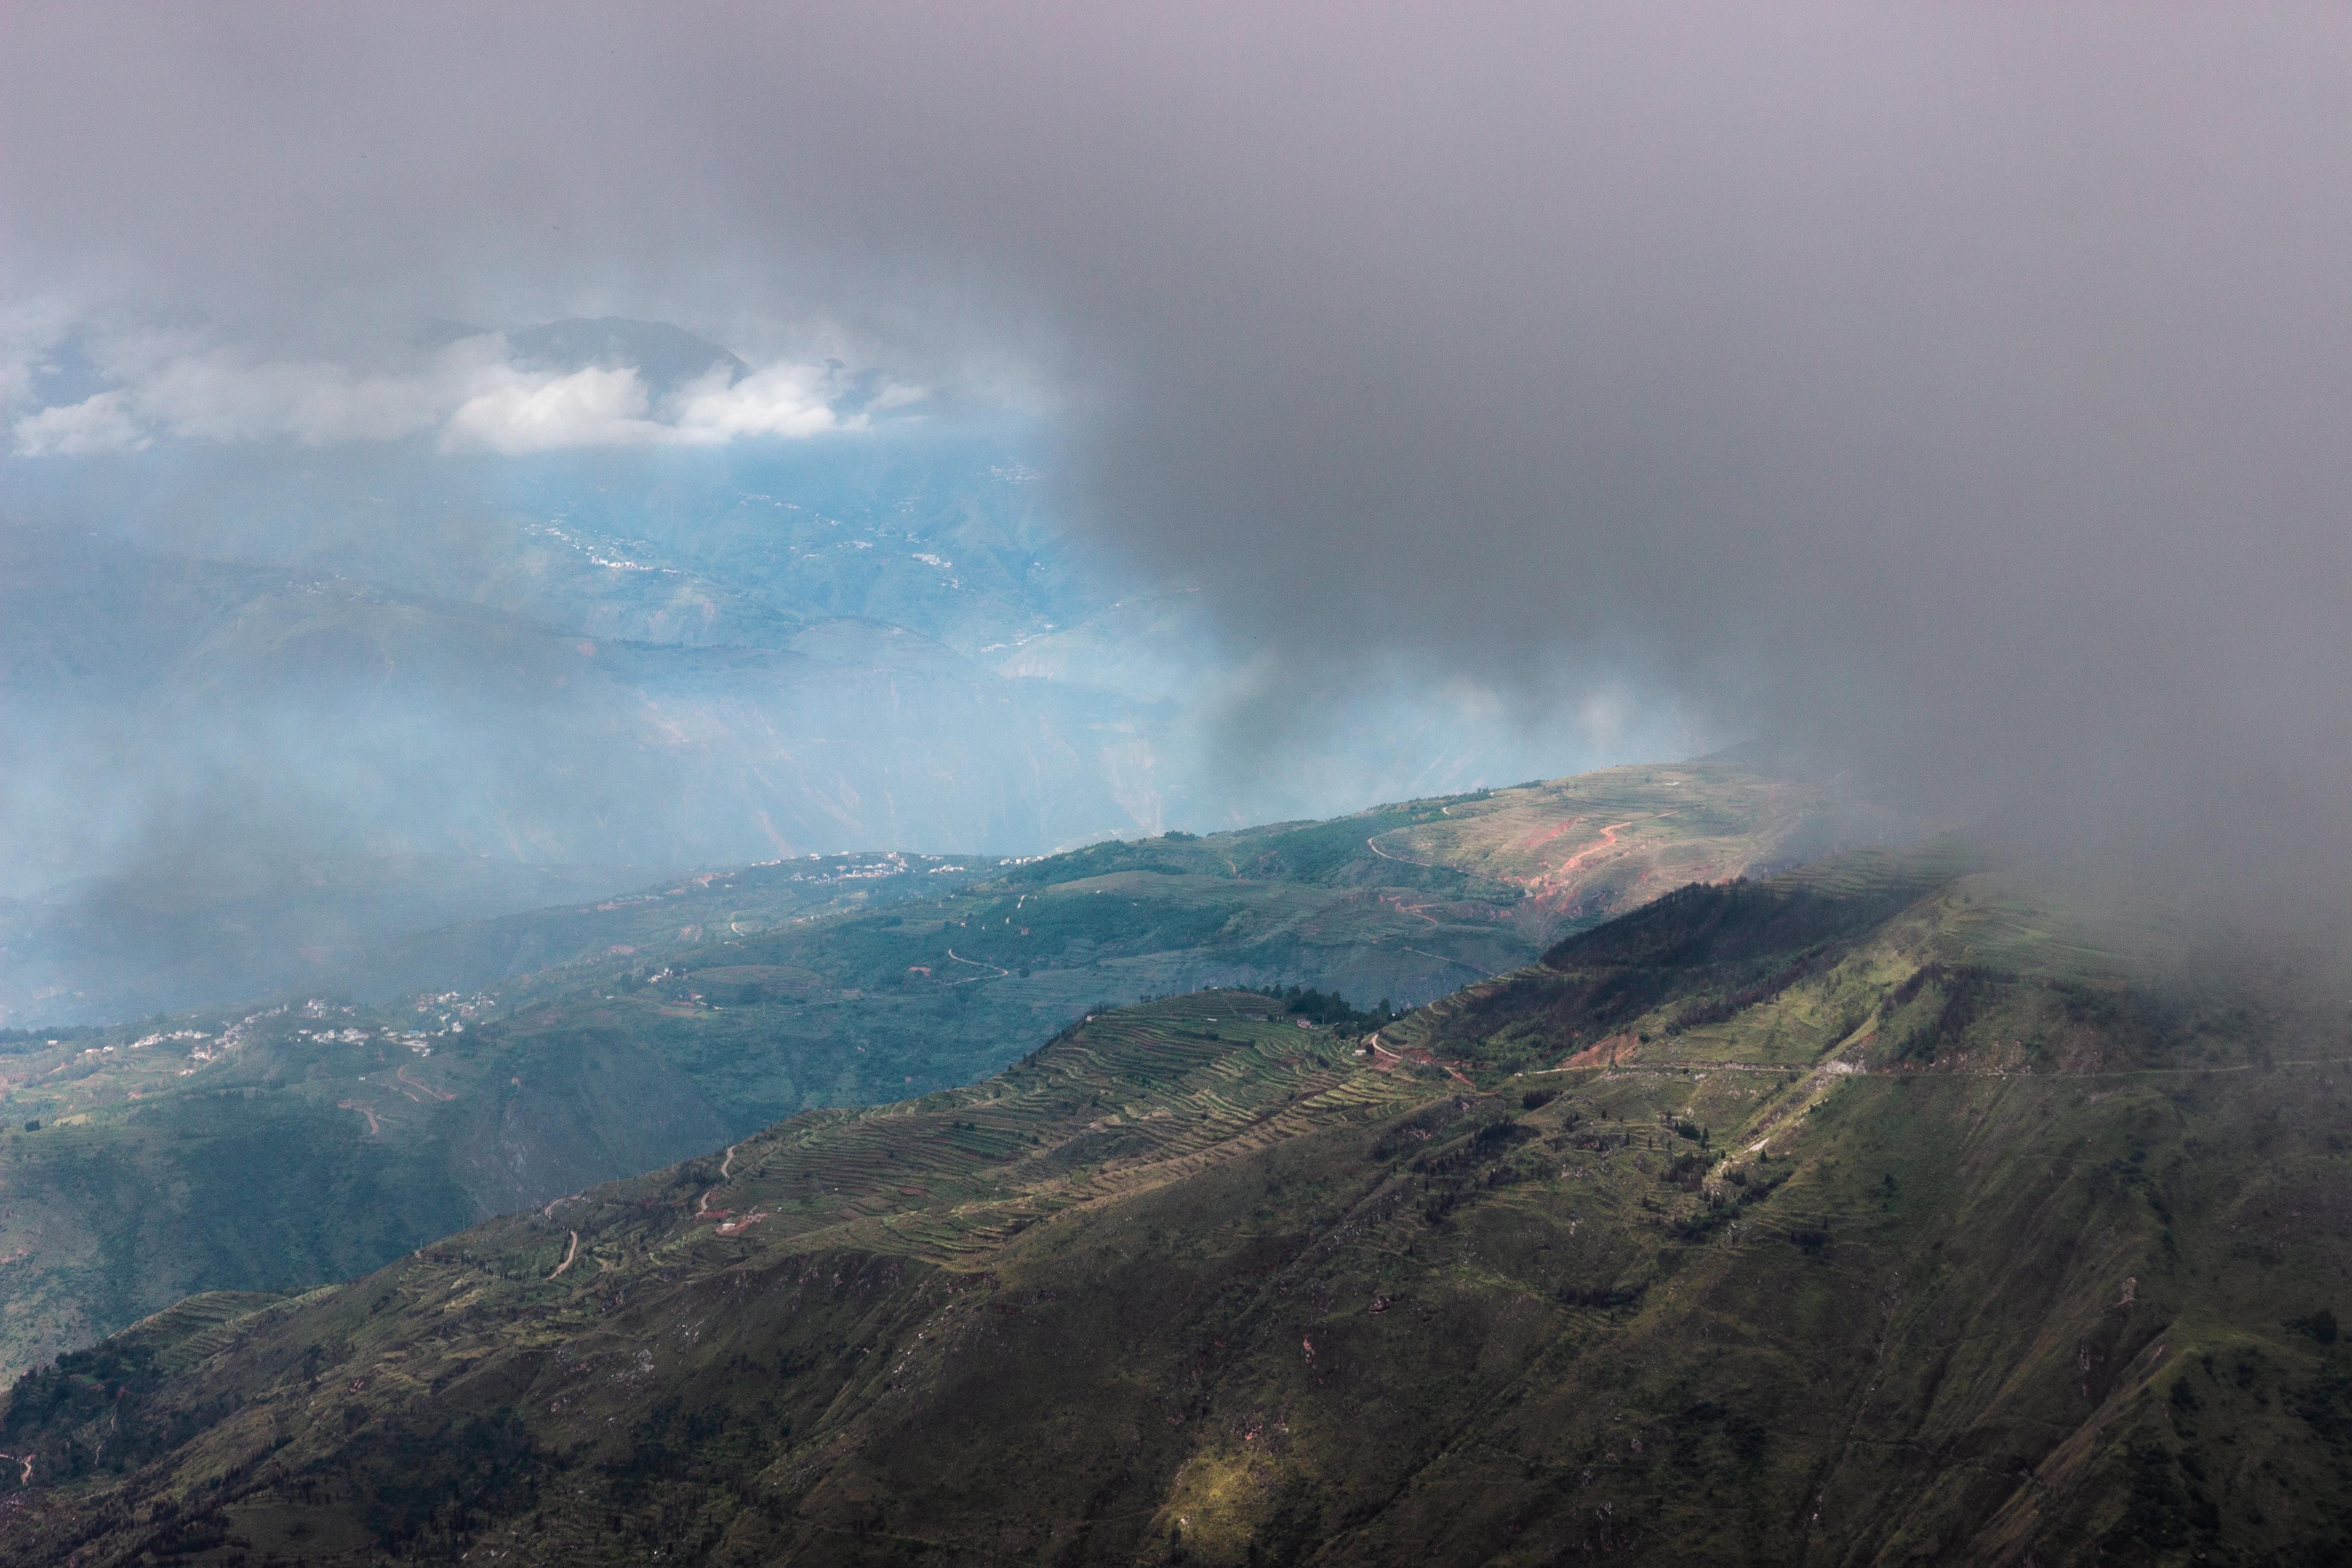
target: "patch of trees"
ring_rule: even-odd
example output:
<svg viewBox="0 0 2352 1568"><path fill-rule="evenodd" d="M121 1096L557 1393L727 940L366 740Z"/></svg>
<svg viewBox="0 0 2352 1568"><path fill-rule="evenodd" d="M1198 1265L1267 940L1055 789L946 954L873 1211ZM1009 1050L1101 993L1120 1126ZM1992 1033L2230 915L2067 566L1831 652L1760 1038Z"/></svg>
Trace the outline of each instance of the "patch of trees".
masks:
<svg viewBox="0 0 2352 1568"><path fill-rule="evenodd" d="M1934 963L1921 968L1889 993L1889 1009L1907 1006L1932 986L1935 1005L1906 1029L1894 1049L1898 1059L1933 1061L1939 1052L1960 1042L1969 1027L1997 1003L2005 991L2018 983L2016 974L1986 967Z"/></svg>
<svg viewBox="0 0 2352 1568"><path fill-rule="evenodd" d="M1706 1156L1695 1152L1677 1155L1662 1167L1658 1179L1664 1184L1677 1186L1687 1192L1700 1191L1710 1162Z"/></svg>
<svg viewBox="0 0 2352 1568"><path fill-rule="evenodd" d="M1843 950L1840 945L1825 943L1812 949L1766 979L1717 996L1699 999L1684 1005L1668 1020L1664 1028L1670 1036L1728 1020L1749 1008L1774 998L1799 983L1832 966Z"/></svg>
<svg viewBox="0 0 2352 1568"><path fill-rule="evenodd" d="M2043 982L2042 986L2054 998L2065 1024L2095 1027L2121 1056L2140 1060L2185 1043L2190 1032L2189 1008L2179 1000L2168 1001L2136 989L2125 990L2055 979ZM2239 1049L2254 1032L2242 1016L2227 1021L2223 1034ZM2268 1051L2258 1039L2254 1047L2258 1058Z"/></svg>
<svg viewBox="0 0 2352 1568"><path fill-rule="evenodd" d="M102 1470L121 1474L188 1442L228 1414L234 1401L225 1394L208 1405L157 1410L152 1398L164 1380L150 1346L102 1342L100 1345L59 1355L54 1363L23 1373L9 1393L5 1417L0 1419L0 1451L38 1455L37 1472L48 1482ZM72 1434L95 1429L100 1433L95 1447Z"/></svg>
<svg viewBox="0 0 2352 1568"><path fill-rule="evenodd" d="M2322 1308L2309 1316L2287 1321L2284 1325L2292 1331L2305 1334L2323 1346L2335 1344L2339 1335L2339 1323L2331 1309Z"/></svg>
<svg viewBox="0 0 2352 1568"><path fill-rule="evenodd" d="M146 1552L163 1559L197 1556L230 1543L230 1521L225 1510L217 1506L184 1513L177 1502L166 1497L151 1504L148 1517L153 1528L141 1543Z"/></svg>
<svg viewBox="0 0 2352 1568"><path fill-rule="evenodd" d="M1410 1168L1414 1173L1440 1177L1499 1158L1511 1147L1534 1136L1533 1131L1507 1118L1483 1127L1470 1137L1415 1159Z"/></svg>
<svg viewBox="0 0 2352 1568"><path fill-rule="evenodd" d="M97 1347L59 1355L53 1363L26 1371L11 1389L4 1418L0 1418L0 1446L11 1452L39 1452L41 1473L52 1480L87 1474L112 1457L72 1439L69 1433L118 1408L119 1402L134 1394L143 1398L162 1381L152 1350L142 1346L126 1348L103 1342ZM120 1470L127 1460L127 1454L111 1467Z"/></svg>
<svg viewBox="0 0 2352 1568"><path fill-rule="evenodd" d="M402 1425L370 1428L339 1456L345 1481L362 1500L361 1518L385 1551L398 1555L425 1555L435 1548L454 1557L493 1517L519 1513L535 1505L540 1480L562 1466L556 1457L540 1447L510 1408L460 1415L425 1429Z"/></svg>
<svg viewBox="0 0 2352 1568"><path fill-rule="evenodd" d="M65 1026L48 1028L0 1029L0 1055L23 1055L43 1048L48 1045L95 1037L105 1033L104 1027L98 1026Z"/></svg>
<svg viewBox="0 0 2352 1568"><path fill-rule="evenodd" d="M1389 998L1383 997L1369 1010L1357 1008L1337 991L1328 993L1295 984L1286 988L1269 986L1255 991L1278 1002L1289 1015L1320 1025L1369 1030L1384 1026L1401 1016Z"/></svg>
<svg viewBox="0 0 2352 1568"><path fill-rule="evenodd" d="M1886 994L1886 1010L1890 1017L1913 1008L1893 1048L1898 1059L1929 1062L1963 1043L1972 1026L2014 998L2033 996L2041 1019L2097 1032L2111 1062L2147 1059L2186 1045L2203 1024L2190 1016L2193 1009L2180 999L2158 997L2141 990L2050 977L2028 977L1997 967L1937 963L1927 963ZM2224 1033L2235 1047L2250 1034L2243 1018L2231 1018Z"/></svg>
<svg viewBox="0 0 2352 1568"><path fill-rule="evenodd" d="M1714 1401L1702 1400L1690 1405L1669 1419L1672 1433L1671 1461L1686 1471L1699 1469L1701 1444L1710 1436L1719 1436L1735 1461L1747 1468L1760 1464L1769 1445L1769 1432L1763 1425L1743 1412L1728 1409Z"/></svg>
<svg viewBox="0 0 2352 1568"><path fill-rule="evenodd" d="M644 1502L661 1480L683 1480L720 1485L740 1475L758 1473L772 1460L775 1444L770 1430L779 1428L779 1418L755 1419L717 1400L701 1399L690 1405L679 1395L672 1395L656 1402L630 1431L628 1457L598 1466L612 1482L614 1500L626 1507ZM738 1355L728 1371L740 1376L755 1370L748 1359ZM779 1435L789 1439L790 1422L782 1421Z"/></svg>
<svg viewBox="0 0 2352 1568"><path fill-rule="evenodd" d="M1481 1155L1490 1157L1499 1149L1535 1137L1533 1131L1509 1118L1483 1126L1474 1136L1471 1144Z"/></svg>
<svg viewBox="0 0 2352 1568"><path fill-rule="evenodd" d="M1757 963L1783 964L1790 955L1860 936L1927 893L1933 884L1906 882L1863 894L1831 894L1812 889L1759 884L1742 879L1721 884L1690 884L1615 921L1567 938L1544 954L1544 964L1556 969L1620 967L1686 971L1696 967L1716 969Z"/></svg>
<svg viewBox="0 0 2352 1568"><path fill-rule="evenodd" d="M1717 1201L1705 1205L1696 1213L1675 1221L1667 1227L1670 1235L1687 1245L1706 1241L1729 1224L1737 1211L1731 1206Z"/></svg>
<svg viewBox="0 0 2352 1568"><path fill-rule="evenodd" d="M1481 1192L1514 1184L1519 1174L1507 1161L1511 1150L1537 1136L1535 1130L1507 1117L1483 1124L1468 1135L1418 1157L1408 1169L1423 1178L1423 1219L1432 1226L1442 1225L1457 1205L1475 1198Z"/></svg>

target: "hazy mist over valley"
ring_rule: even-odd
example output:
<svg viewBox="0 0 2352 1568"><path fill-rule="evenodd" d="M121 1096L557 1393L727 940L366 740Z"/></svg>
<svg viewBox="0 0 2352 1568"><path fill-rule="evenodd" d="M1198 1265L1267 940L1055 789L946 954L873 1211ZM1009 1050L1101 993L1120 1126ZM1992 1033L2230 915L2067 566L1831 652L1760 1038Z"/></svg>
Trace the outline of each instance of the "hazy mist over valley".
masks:
<svg viewBox="0 0 2352 1568"><path fill-rule="evenodd" d="M806 431L759 432L675 450L600 446L597 427L531 426L536 450L454 450L422 437L310 446L282 430L90 439L42 434L121 387L18 416L4 658L12 721L30 738L6 763L8 921L0 1023L105 1020L106 1007L225 1000L308 978L358 940L551 902L567 889L620 892L675 870L877 847L1033 855L1099 838L1301 816L1535 774L1622 751L1627 735L1504 721L1491 694L1400 680L1360 693L1343 712L1232 717L1262 676L1222 645L1192 585L1159 580L1088 545L1055 510L1050 434L1034 414L960 405L833 363L811 374ZM652 395L759 379L720 347L664 325L608 319L468 337L560 410L569 384L617 375ZM31 393L62 398L96 374L79 337L46 345ZM124 1002L122 968L170 971Z"/></svg>
<svg viewBox="0 0 2352 1568"><path fill-rule="evenodd" d="M0 3L0 1561L50 1564L1360 1565L1627 1563L2147 1568L2352 1562L2352 20L2319 5L1234 6Z"/></svg>

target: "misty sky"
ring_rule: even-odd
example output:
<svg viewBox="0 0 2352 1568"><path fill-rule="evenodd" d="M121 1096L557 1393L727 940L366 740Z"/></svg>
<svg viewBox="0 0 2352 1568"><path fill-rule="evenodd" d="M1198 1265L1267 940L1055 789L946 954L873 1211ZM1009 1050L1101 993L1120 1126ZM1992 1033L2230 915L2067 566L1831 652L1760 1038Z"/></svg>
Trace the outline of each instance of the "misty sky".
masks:
<svg viewBox="0 0 2352 1568"><path fill-rule="evenodd" d="M404 438L452 452L731 443L829 428L823 362L887 367L894 394L1030 409L1060 433L1056 503L1074 524L1202 597L1265 677L1237 708L1262 719L1410 672L1507 692L1537 720L1610 701L1675 732L1799 741L1924 806L2042 842L2118 841L2196 878L2233 867L2242 893L2327 894L2348 869L2347 420L2352 411L2352 17L2325 6L59 6L11 0L0 55L0 357L15 468L152 442L277 443L320 451ZM750 377L662 389L618 374L533 372L491 339L422 331L612 313L679 322L743 354Z"/></svg>

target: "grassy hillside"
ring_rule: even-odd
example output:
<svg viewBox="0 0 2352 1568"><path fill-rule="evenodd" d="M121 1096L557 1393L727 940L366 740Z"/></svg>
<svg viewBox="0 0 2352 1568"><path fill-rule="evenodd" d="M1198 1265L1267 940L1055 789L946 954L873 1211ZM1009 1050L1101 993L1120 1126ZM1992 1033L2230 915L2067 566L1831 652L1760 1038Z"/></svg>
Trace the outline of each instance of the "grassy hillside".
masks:
<svg viewBox="0 0 2352 1568"><path fill-rule="evenodd" d="M877 1108L813 1110L698 1160L471 1229L352 1284L296 1298L204 1298L19 1380L0 1415L0 1539L15 1560L620 1563L2338 1563L2352 1546L2352 1348L2337 1333L2352 1258L2342 1029L2245 983L2154 974L1954 856L1853 857L1815 872L1681 894L1555 945L1541 963L1369 1036L1303 1026L1254 993L1204 992L1094 1016L990 1080Z"/></svg>
<svg viewBox="0 0 2352 1568"><path fill-rule="evenodd" d="M0 1044L0 1378L93 1340L196 1289L282 1289L350 1277L475 1221L696 1155L808 1108L891 1100L982 1079L1094 1007L1214 984L1305 984L1371 1005L1423 1001L1530 959L1553 934L1695 876L1720 878L1772 859L1811 833L1874 829L1827 794L1713 767L1617 770L1559 783L1222 835L1107 844L1030 863L886 855L793 860L660 886L640 894L462 926L396 944L343 972L352 992L96 1033Z"/></svg>

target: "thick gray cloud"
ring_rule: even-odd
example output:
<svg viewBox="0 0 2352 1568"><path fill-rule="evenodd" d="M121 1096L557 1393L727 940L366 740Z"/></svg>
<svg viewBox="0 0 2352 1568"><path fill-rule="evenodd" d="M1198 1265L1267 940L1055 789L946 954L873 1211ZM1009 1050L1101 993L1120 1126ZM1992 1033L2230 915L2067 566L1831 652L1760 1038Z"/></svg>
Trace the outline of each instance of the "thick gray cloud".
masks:
<svg viewBox="0 0 2352 1568"><path fill-rule="evenodd" d="M5 287L53 310L175 313L283 350L331 357L425 315L497 321L616 308L712 331L759 358L826 331L865 335L930 384L1036 390L1071 430L1067 504L1088 525L1201 584L1226 626L1286 672L1259 706L1343 689L1352 669L1408 659L1564 705L1603 685L1850 757L1935 807L2070 840L2112 832L2193 876L2233 865L2245 890L2330 889L2347 866L2347 414L2352 411L2352 21L2323 7L58 7L15 5L0 72Z"/></svg>

